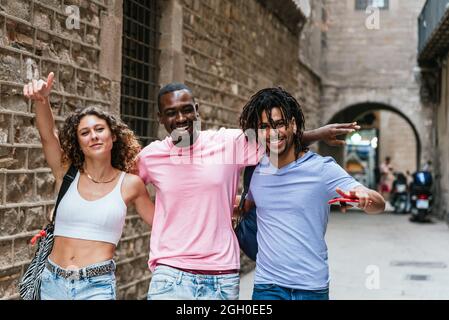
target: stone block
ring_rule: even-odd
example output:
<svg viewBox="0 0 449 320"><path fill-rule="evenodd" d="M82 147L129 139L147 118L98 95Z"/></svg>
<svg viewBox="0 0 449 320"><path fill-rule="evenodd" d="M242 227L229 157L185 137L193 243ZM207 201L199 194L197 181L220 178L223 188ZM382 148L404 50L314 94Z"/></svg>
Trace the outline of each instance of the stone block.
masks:
<svg viewBox="0 0 449 320"><path fill-rule="evenodd" d="M8 169L12 170L17 169L26 169L27 149L25 148L12 147L8 147L0 146L0 168Z"/></svg>
<svg viewBox="0 0 449 320"><path fill-rule="evenodd" d="M14 143L29 144L40 144L40 138L39 133L35 125L35 120L34 118L16 115L13 120L14 138Z"/></svg>
<svg viewBox="0 0 449 320"><path fill-rule="evenodd" d="M0 49L0 80L11 82L15 82L20 83L22 78L21 73L20 57L17 53L9 51L5 49Z"/></svg>
<svg viewBox="0 0 449 320"><path fill-rule="evenodd" d="M3 299L7 299L12 296L16 295L18 292L17 293L18 282L20 278L20 268L11 268L7 270L10 274L3 276L0 275L0 297Z"/></svg>
<svg viewBox="0 0 449 320"><path fill-rule="evenodd" d="M33 14L33 24L38 27L42 29L49 30L51 30L51 19L53 11L35 6Z"/></svg>
<svg viewBox="0 0 449 320"><path fill-rule="evenodd" d="M2 269L8 267L13 264L12 244L12 240L2 240L4 241L0 241L0 257L2 257L0 260L0 269Z"/></svg>
<svg viewBox="0 0 449 320"><path fill-rule="evenodd" d="M21 232L23 226L24 218L24 213L17 208L8 208L6 209L0 209L0 221L3 221L0 225L0 237L9 236L16 234Z"/></svg>
<svg viewBox="0 0 449 320"><path fill-rule="evenodd" d="M30 241L32 237L23 237L25 238L20 238L14 239L13 244L13 255L14 263L19 263L31 260L34 255L36 249L35 247L30 245Z"/></svg>
<svg viewBox="0 0 449 320"><path fill-rule="evenodd" d="M35 207L31 207L21 208L20 216L21 220L21 224L17 226L20 232L29 232L37 230L41 230L48 222L46 218L44 206L39 206Z"/></svg>
<svg viewBox="0 0 449 320"><path fill-rule="evenodd" d="M65 117L66 116L71 112L72 112L78 108L84 107L84 103L82 99L71 97L70 98L66 98L64 105L62 107L62 111L61 115Z"/></svg>
<svg viewBox="0 0 449 320"><path fill-rule="evenodd" d="M79 70L77 71L76 90L76 95L83 97L91 97L93 94L93 90L92 86L93 80L93 75L89 72Z"/></svg>
<svg viewBox="0 0 449 320"><path fill-rule="evenodd" d="M40 169L48 167L43 151L41 148L30 148L28 151L28 169L32 170L36 169Z"/></svg>
<svg viewBox="0 0 449 320"><path fill-rule="evenodd" d="M93 45L99 45L100 37L100 29L89 26L87 26L87 30L85 38L85 42L88 44ZM110 42L110 37L109 40Z"/></svg>
<svg viewBox="0 0 449 320"><path fill-rule="evenodd" d="M2 114L0 112L0 144L11 143L12 143L12 137L10 128L11 122L11 117L10 115ZM0 101L0 107L2 106Z"/></svg>
<svg viewBox="0 0 449 320"><path fill-rule="evenodd" d="M105 101L110 101L111 99L111 85L112 87L111 81L106 78L102 77L98 75L93 75L92 77L94 81L94 89L91 95L93 98Z"/></svg>
<svg viewBox="0 0 449 320"><path fill-rule="evenodd" d="M31 21L31 4L29 1L25 0L17 0L13 1L2 1L2 10L3 10L10 15L26 21Z"/></svg>
<svg viewBox="0 0 449 320"><path fill-rule="evenodd" d="M55 179L52 173L37 173L36 176L36 193L37 198L41 201L47 201L54 200L56 196L55 191Z"/></svg>
<svg viewBox="0 0 449 320"><path fill-rule="evenodd" d="M3 95L1 99L1 104L0 108L12 111L24 112L28 112L28 103L27 99L23 96L22 91L17 88L9 87L11 93L16 91L16 94ZM6 88L8 86L5 86L5 90ZM20 90L20 94L18 93Z"/></svg>
<svg viewBox="0 0 449 320"><path fill-rule="evenodd" d="M8 173L6 176L6 203L11 203L32 202L37 200L34 194L34 174L30 173L29 174L21 173Z"/></svg>
<svg viewBox="0 0 449 320"><path fill-rule="evenodd" d="M72 54L72 58L74 62L75 62L77 66L85 69L89 69L98 70L98 63L100 56L99 51L96 50L88 47L77 45L79 44L73 44Z"/></svg>
<svg viewBox="0 0 449 320"><path fill-rule="evenodd" d="M76 89L75 84L76 82L74 81L75 77L75 68L66 65L62 65L60 66L59 77L59 81L60 91L62 91L71 94L76 94Z"/></svg>

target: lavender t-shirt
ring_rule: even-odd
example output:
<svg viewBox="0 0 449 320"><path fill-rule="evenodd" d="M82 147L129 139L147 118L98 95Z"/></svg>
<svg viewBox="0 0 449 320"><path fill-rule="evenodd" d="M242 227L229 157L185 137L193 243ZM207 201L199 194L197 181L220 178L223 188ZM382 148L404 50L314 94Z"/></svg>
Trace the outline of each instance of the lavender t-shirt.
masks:
<svg viewBox="0 0 449 320"><path fill-rule="evenodd" d="M275 284L287 288L305 290L318 290L327 289L329 285L328 256L325 236L330 208L327 202L338 195L335 190L338 186L346 191L361 185L348 174L330 157L322 157L312 152L308 152L299 159L279 169L274 168L267 158L263 158L260 164L256 168L250 186L249 199L254 201L257 207L257 231L258 249L255 279L255 284Z"/></svg>

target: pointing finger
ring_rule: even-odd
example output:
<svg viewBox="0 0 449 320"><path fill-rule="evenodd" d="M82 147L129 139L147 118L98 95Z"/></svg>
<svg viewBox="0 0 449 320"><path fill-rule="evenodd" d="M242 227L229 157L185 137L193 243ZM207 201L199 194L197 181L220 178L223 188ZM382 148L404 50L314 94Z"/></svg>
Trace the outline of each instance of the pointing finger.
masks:
<svg viewBox="0 0 449 320"><path fill-rule="evenodd" d="M336 190L336 192L340 195L344 197L348 196L347 195L343 190L337 187Z"/></svg>
<svg viewBox="0 0 449 320"><path fill-rule="evenodd" d="M334 133L337 137L339 135L348 134L356 131L354 130L356 129L351 128L337 128L339 129L334 129Z"/></svg>
<svg viewBox="0 0 449 320"><path fill-rule="evenodd" d="M53 85L54 79L54 73L52 72L50 72L48 76L47 81L46 87L49 89L51 89Z"/></svg>

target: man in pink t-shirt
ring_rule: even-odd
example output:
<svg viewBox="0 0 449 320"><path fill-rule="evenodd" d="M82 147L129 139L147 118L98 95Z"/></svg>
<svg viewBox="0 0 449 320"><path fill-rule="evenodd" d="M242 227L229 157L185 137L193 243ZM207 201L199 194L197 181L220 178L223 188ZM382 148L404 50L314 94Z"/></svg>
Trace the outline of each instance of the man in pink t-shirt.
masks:
<svg viewBox="0 0 449 320"><path fill-rule="evenodd" d="M150 253L148 265L153 274L148 293L148 299L238 299L239 287L240 250L232 225L232 215L241 169L249 165L256 165L264 150L256 144L255 139L250 139L239 129L221 129L217 131L201 131L199 127L198 105L195 101L191 90L183 84L173 83L161 89L158 96L159 118L170 136L161 141L155 141L143 149L139 155L139 174L146 184L152 183L156 188L155 211L150 244ZM328 125L328 126L304 133L303 142L308 143L319 140L323 140L332 145L341 144L336 136L354 131L354 124Z"/></svg>

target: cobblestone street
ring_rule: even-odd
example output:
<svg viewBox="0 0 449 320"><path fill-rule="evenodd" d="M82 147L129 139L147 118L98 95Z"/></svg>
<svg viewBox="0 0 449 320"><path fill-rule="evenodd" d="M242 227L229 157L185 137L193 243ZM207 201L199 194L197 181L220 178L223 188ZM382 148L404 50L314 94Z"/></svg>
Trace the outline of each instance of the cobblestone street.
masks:
<svg viewBox="0 0 449 320"><path fill-rule="evenodd" d="M434 219L432 224L417 224L409 222L409 215L395 215L391 213L369 216L354 210L346 214L333 212L330 217L326 239L329 251L329 261L331 278L330 291L331 300L400 299L423 299L449 299L449 251L444 244L449 244L449 228L444 222ZM254 273L252 272L241 279L241 299L251 299L252 285Z"/></svg>

